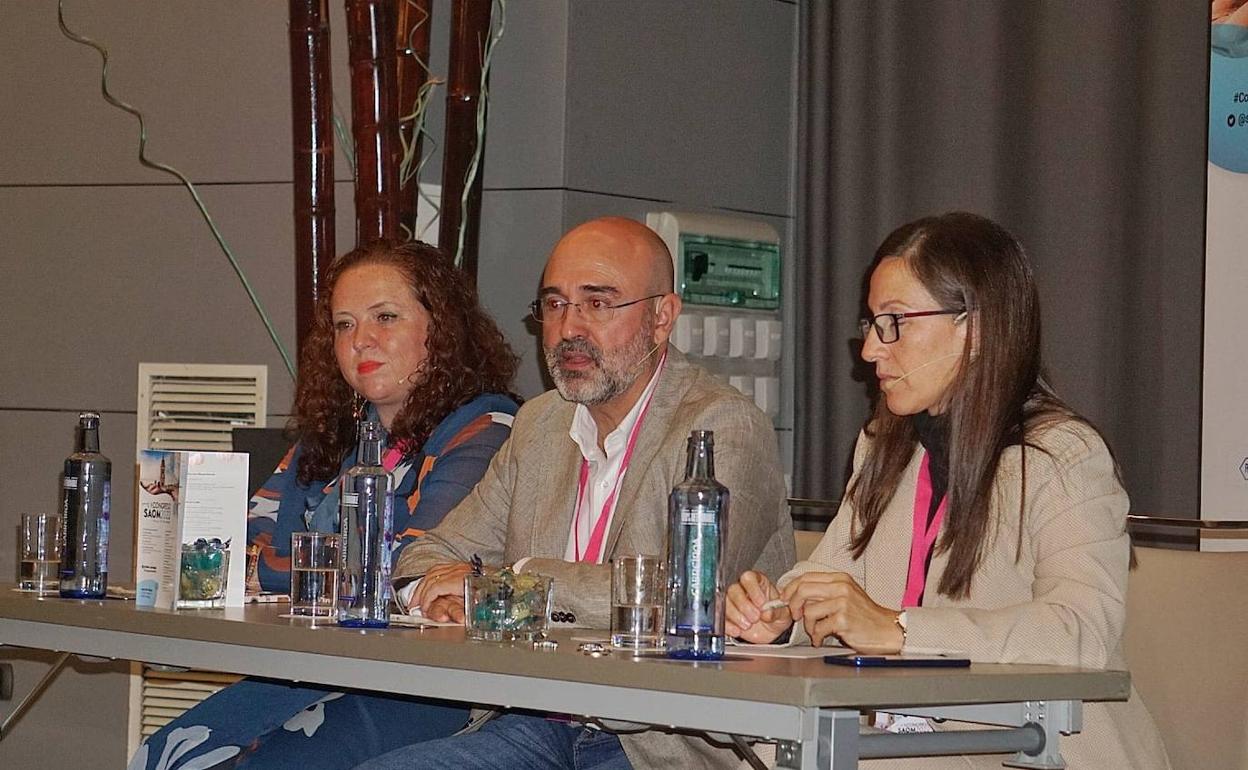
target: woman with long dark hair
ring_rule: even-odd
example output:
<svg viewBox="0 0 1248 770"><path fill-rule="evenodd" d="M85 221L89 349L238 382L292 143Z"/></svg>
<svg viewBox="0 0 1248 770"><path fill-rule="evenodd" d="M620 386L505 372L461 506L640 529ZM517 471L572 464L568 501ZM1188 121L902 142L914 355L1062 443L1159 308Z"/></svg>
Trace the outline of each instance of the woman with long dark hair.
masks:
<svg viewBox="0 0 1248 770"><path fill-rule="evenodd" d="M885 239L871 265L861 357L874 366L880 394L855 449L852 475L839 512L814 553L774 583L761 573L747 572L728 591L727 633L755 642L829 643L878 654L937 649L958 651L976 662L1065 664L1093 668L1124 668L1122 637L1131 548L1126 526L1129 502L1112 455L1098 431L1057 396L1043 377L1039 300L1030 265L1019 242L999 225L973 214L951 213L904 224ZM1168 768L1158 732L1135 692L1128 703L1086 705L1083 732L1063 742L1062 751L1072 767ZM882 760L871 767L998 766L1001 758L961 758L954 760ZM763 609L780 598L783 607Z"/></svg>
<svg viewBox="0 0 1248 770"><path fill-rule="evenodd" d="M438 523L472 489L509 433L518 404L508 391L518 362L498 328L481 307L472 284L441 251L424 244L379 242L339 256L325 273L314 326L303 351L290 430L297 442L250 503L248 542L260 551L258 578L265 590L288 591L292 531L337 531L338 479L355 463L356 426L361 419L379 420L387 435L383 464L394 476L396 550ZM183 767L347 768L395 747L451 734L467 722L468 710L456 704L247 678L219 692L161 729L141 747L129 766L165 770Z"/></svg>

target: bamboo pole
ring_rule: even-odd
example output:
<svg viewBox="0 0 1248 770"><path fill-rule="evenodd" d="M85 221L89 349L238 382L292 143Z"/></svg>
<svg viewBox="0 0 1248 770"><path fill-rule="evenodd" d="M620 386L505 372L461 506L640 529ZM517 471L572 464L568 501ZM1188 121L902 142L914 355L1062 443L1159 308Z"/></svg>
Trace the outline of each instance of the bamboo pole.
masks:
<svg viewBox="0 0 1248 770"><path fill-rule="evenodd" d="M479 167L465 207L461 205L467 171L477 147L477 114L480 97L482 64L490 33L491 0L455 0L452 4L452 23L446 117L441 206L439 218L439 247L454 255L458 243L461 218L465 222L461 266L475 282L476 275L483 162Z"/></svg>
<svg viewBox="0 0 1248 770"><path fill-rule="evenodd" d="M356 244L361 245L381 239L395 240L398 236L398 167L400 148L397 137L398 121L396 84L397 68L395 43L396 15L393 0L346 0L349 59L351 75L352 127L356 162L355 206L356 212Z"/></svg>
<svg viewBox="0 0 1248 770"><path fill-rule="evenodd" d="M412 112L420 90L431 76L425 68L429 63L432 20L431 0L399 0L396 31L399 54L397 64L398 114L400 118ZM398 209L399 222L410 230L414 237L417 233L417 212L419 196L419 178L413 177L407 185L401 179ZM422 149L422 136L416 129L416 121L410 120L399 124L398 131L408 137L413 165L418 167ZM411 49L410 53L402 53L409 44Z"/></svg>
<svg viewBox="0 0 1248 770"><path fill-rule="evenodd" d="M289 39L292 105L293 209L295 241L296 328L298 349L302 346L313 325L321 272L327 267L335 252L334 162L332 112L332 82L330 62L330 30L326 0L289 0Z"/></svg>

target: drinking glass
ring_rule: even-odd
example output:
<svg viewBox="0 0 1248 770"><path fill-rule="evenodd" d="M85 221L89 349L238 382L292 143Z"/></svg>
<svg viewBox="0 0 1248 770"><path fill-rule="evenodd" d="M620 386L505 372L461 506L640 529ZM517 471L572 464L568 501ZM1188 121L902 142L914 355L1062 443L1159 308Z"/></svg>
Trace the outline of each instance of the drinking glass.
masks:
<svg viewBox="0 0 1248 770"><path fill-rule="evenodd" d="M336 534L316 532L296 532L292 534L291 553L291 614L313 617L330 618L336 616L337 595L341 565L340 535Z"/></svg>
<svg viewBox="0 0 1248 770"><path fill-rule="evenodd" d="M21 516L21 548L18 586L20 590L46 594L59 592L59 564L63 540L62 519L57 515L42 513L28 513Z"/></svg>
<svg viewBox="0 0 1248 770"><path fill-rule="evenodd" d="M612 563L611 644L615 647L640 650L660 648L663 644L664 600L666 592L664 561L657 556L635 555L616 558Z"/></svg>

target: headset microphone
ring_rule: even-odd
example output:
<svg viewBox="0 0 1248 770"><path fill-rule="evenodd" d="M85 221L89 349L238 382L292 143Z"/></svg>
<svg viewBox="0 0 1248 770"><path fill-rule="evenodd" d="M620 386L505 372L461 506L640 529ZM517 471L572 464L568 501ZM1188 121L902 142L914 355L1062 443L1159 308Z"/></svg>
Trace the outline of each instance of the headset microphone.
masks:
<svg viewBox="0 0 1248 770"><path fill-rule="evenodd" d="M960 356L962 352L953 352L930 360L909 371L905 372L900 376L887 382L883 383L880 387L888 389L892 387L914 374L928 367L947 359Z"/></svg>
<svg viewBox="0 0 1248 770"><path fill-rule="evenodd" d="M629 371L634 371L639 367L664 344L660 342L655 344L650 350L633 364Z"/></svg>

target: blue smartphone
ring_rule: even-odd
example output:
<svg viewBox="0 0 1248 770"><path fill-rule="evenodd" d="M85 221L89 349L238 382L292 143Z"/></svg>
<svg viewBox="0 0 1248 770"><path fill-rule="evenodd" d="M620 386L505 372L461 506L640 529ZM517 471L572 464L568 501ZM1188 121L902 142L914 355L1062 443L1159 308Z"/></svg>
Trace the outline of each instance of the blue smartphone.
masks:
<svg viewBox="0 0 1248 770"><path fill-rule="evenodd" d="M969 658L937 655L866 655L853 653L824 656L824 662L828 664L863 668L914 667L951 667L958 668L971 666Z"/></svg>

